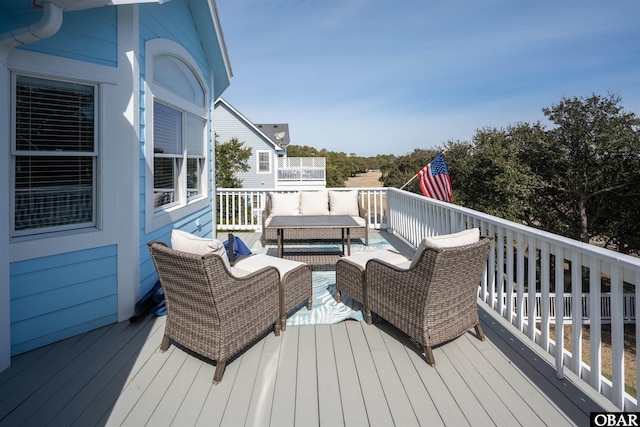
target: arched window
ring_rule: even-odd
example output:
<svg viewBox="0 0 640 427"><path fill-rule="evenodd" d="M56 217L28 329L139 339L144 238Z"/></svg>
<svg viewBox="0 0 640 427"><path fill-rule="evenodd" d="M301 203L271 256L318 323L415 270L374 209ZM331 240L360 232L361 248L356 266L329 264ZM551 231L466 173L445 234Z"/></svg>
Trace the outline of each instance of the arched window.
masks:
<svg viewBox="0 0 640 427"><path fill-rule="evenodd" d="M207 92L203 77L197 70L191 57L183 48L167 40L159 41L155 40L147 43L147 88L146 101L147 158L153 158L153 172L152 187L147 186L147 199L152 193L152 201L148 200L147 211L153 211L155 220L164 213L181 209L207 198L207 108ZM154 225L161 226L171 220L168 219Z"/></svg>

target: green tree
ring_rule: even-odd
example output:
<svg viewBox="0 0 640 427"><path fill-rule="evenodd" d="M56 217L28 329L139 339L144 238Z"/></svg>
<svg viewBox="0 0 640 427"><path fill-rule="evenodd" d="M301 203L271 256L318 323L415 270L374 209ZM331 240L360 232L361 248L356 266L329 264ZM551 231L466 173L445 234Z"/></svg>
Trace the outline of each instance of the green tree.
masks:
<svg viewBox="0 0 640 427"><path fill-rule="evenodd" d="M229 142L219 143L216 134L215 143L215 184L217 188L238 188L242 187L242 180L236 177L236 173L241 171L245 172L250 169L248 160L251 155L251 148L244 148L244 142L240 142L237 138L232 138Z"/></svg>
<svg viewBox="0 0 640 427"><path fill-rule="evenodd" d="M639 249L638 238L626 235L633 231L637 237L637 225L640 221L637 198L640 194L640 121L633 113L624 112L620 97L610 94L606 98L595 94L587 98L564 98L557 104L542 111L555 126L542 137L532 140L522 148L521 159L528 163L533 175L534 182L530 206L531 217L543 229L588 243L592 237L604 238L624 252Z"/></svg>
<svg viewBox="0 0 640 427"><path fill-rule="evenodd" d="M531 140L539 137L542 131L539 126L531 126L524 123L503 129L485 128L476 132L471 143L449 143L446 156L454 193L455 203L496 216L518 222L523 220L528 209L529 197L532 181L528 166L518 158L519 148Z"/></svg>

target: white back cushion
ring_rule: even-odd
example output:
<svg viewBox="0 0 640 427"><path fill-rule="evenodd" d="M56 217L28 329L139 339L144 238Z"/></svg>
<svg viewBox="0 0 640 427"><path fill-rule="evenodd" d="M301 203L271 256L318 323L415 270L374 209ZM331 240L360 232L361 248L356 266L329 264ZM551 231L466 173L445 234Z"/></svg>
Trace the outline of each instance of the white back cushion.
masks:
<svg viewBox="0 0 640 427"><path fill-rule="evenodd" d="M270 215L277 216L286 216L297 215L299 214L300 196L300 192L288 193L280 193L270 192L271 208Z"/></svg>
<svg viewBox="0 0 640 427"><path fill-rule="evenodd" d="M329 197L330 213L333 215L342 215L357 216L359 215L358 202L358 190L342 191L337 191L329 190Z"/></svg>
<svg viewBox="0 0 640 427"><path fill-rule="evenodd" d="M472 229L464 230L460 232L444 235L435 236L424 238L412 258L411 267L416 265L423 251L427 248L446 248L466 245L478 242L480 237L479 228L474 228Z"/></svg>
<svg viewBox="0 0 640 427"><path fill-rule="evenodd" d="M300 215L329 215L329 204L327 191L302 191L300 194Z"/></svg>
<svg viewBox="0 0 640 427"><path fill-rule="evenodd" d="M216 253L222 258L227 268L230 268L229 260L223 243L219 240L200 237L181 230L177 230L173 229L171 236L171 246L173 249L198 255L205 255L211 253Z"/></svg>

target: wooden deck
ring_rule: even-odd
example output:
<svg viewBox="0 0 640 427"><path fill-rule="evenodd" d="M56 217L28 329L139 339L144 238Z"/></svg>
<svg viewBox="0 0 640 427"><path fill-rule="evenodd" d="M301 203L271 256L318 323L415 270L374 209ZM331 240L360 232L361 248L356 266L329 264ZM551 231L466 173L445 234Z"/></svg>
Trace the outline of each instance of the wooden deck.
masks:
<svg viewBox="0 0 640 427"><path fill-rule="evenodd" d="M159 350L165 319L148 316L135 323L121 322L14 357L10 368L0 374L0 426L76 425L185 426L329 426L496 425L500 426L529 425L589 425L589 411L612 410L597 394L579 389L580 381L568 377L559 381L547 359L526 343L503 321L481 307L480 312L487 340L479 342L472 332L434 349L436 367L427 366L420 349L385 321L370 326L356 321L347 321L334 325L290 327L279 337L270 334L228 364L221 384L212 385L214 364L199 359L174 346L163 354ZM387 236L402 251L408 250ZM256 237L241 235L245 242Z"/></svg>

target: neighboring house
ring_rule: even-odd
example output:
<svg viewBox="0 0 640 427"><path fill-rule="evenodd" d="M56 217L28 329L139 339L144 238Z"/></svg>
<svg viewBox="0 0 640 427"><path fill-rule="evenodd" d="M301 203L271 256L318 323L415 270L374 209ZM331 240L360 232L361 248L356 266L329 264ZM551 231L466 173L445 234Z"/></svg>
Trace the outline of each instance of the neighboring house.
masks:
<svg viewBox="0 0 640 427"><path fill-rule="evenodd" d="M231 72L214 0L1 0L0 43L0 172L0 279L0 370L9 366L11 356L105 325L128 319L134 312L136 301L155 284L157 276L145 244L155 239L169 243L171 229L178 228L204 236L215 233L213 170L213 103L230 84Z"/></svg>
<svg viewBox="0 0 640 427"><path fill-rule="evenodd" d="M277 188L281 189L294 188L326 188L326 171L325 158L321 157L313 158L298 158L286 156L286 148L290 141L290 137L288 124L254 124L222 98L216 101L215 108L216 135L219 143L225 143L234 138L243 143L245 148L251 148L251 155L248 161L251 170L244 172L239 172L235 175L243 182L243 188Z"/></svg>

